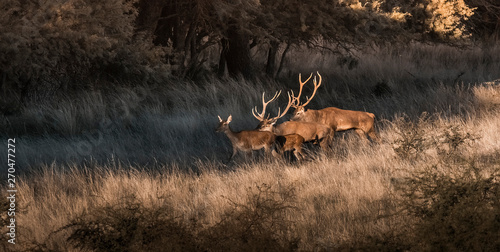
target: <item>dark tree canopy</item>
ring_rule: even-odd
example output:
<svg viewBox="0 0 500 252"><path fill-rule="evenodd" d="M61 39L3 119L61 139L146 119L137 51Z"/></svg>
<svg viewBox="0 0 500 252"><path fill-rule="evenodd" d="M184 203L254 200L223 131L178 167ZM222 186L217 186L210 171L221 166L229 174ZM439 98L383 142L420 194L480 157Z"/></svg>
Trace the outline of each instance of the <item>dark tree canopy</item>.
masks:
<svg viewBox="0 0 500 252"><path fill-rule="evenodd" d="M405 43L409 41L427 41L453 43L495 38L500 34L500 4L493 0L272 0L116 0L105 1L85 0L26 1L5 0L0 3L3 13L0 17L0 86L2 90L11 90L7 97L25 97L34 92L48 92L92 82L98 82L105 78L111 80L136 78L142 82L163 76L192 77L209 74L236 76L242 75L247 78L266 74L272 77L280 74L283 60L291 47L317 48L347 55L351 49L361 50L377 43ZM256 49L266 52L267 56L256 59L252 53Z"/></svg>
<svg viewBox="0 0 500 252"><path fill-rule="evenodd" d="M202 52L207 49L212 50L214 45L219 47L218 72L222 76L226 69L231 76L241 74L246 77L265 69L256 69L250 56L250 50L254 47L268 48L268 61L264 72L274 77L277 70L278 62L290 46L303 46L326 49L339 53L345 53L354 48L362 48L373 43L404 42L411 40L457 41L468 37L469 31L465 26L465 21L473 14L473 10L467 6L463 0L455 1L421 0L408 1L386 0L379 1L339 0L294 0L288 1L282 0L240 1L228 0L152 1L151 16L147 12L150 1L142 0L139 5L141 6L138 22L142 30L152 30L156 45L173 46L174 54L170 58L172 63L178 67L175 74L182 76L190 75L199 71L202 64L209 60ZM140 16L150 17L145 22ZM151 17L155 17L157 22L151 22ZM158 6L162 6L160 14ZM144 27L148 25L157 27Z"/></svg>

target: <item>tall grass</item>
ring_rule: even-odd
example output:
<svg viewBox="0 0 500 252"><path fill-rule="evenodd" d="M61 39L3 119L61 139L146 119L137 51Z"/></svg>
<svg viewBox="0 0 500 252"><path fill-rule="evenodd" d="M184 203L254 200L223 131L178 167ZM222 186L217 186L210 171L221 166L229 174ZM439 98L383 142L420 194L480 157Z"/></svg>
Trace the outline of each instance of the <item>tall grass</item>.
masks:
<svg viewBox="0 0 500 252"><path fill-rule="evenodd" d="M172 82L161 85L86 92L27 107L16 117L2 117L3 136L15 137L18 173L18 245L8 249L52 251L81 250L109 251L174 250L180 251L333 250L478 250L495 251L498 247L499 204L500 104L498 83L492 81L500 76L500 62L494 54L476 49L458 52L453 48L416 45L408 50L380 49L374 54L360 57L357 67L351 70L337 64L338 59L294 52L297 62L286 67L297 73L319 69L324 78L322 87L309 107L316 108L330 106L375 112L381 143L366 143L350 133L337 133L332 149L321 150L308 146L309 160L301 163L263 158L247 160L242 157L229 164L222 163L230 154L230 141L214 132L218 115L225 117L232 113L235 130L251 129L258 123L250 114L251 108L259 103L262 91L270 94L279 89L297 88L296 73L277 82L250 82L243 80L208 80L204 83ZM285 104L285 97L281 97L277 104ZM275 105L270 110L275 113L279 106ZM477 212L479 217L468 221ZM0 162L7 161L0 154Z"/></svg>

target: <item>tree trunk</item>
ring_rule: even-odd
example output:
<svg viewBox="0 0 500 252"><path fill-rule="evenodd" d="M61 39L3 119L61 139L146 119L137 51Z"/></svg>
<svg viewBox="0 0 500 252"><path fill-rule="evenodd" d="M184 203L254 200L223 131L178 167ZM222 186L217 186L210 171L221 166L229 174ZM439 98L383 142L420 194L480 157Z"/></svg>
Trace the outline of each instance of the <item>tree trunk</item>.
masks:
<svg viewBox="0 0 500 252"><path fill-rule="evenodd" d="M287 43L286 47L283 52L281 58L279 65L278 72L277 70L276 76L280 76L279 75L282 71L284 60L288 51L290 47L290 43Z"/></svg>
<svg viewBox="0 0 500 252"><path fill-rule="evenodd" d="M162 0L141 0L138 4L138 8L139 12L136 21L136 34L140 32L145 32L148 38L152 37L157 27L158 21L161 17L163 4L164 4Z"/></svg>
<svg viewBox="0 0 500 252"><path fill-rule="evenodd" d="M218 67L218 77L221 78L225 76L226 64L226 57L228 49L228 41L224 38L222 38L221 41L221 50Z"/></svg>
<svg viewBox="0 0 500 252"><path fill-rule="evenodd" d="M275 77L276 65L276 56L278 52L279 44L279 42L273 41L271 41L270 46L268 53L268 56L266 68L266 73L269 77L273 78Z"/></svg>
<svg viewBox="0 0 500 252"><path fill-rule="evenodd" d="M227 33L228 49L225 53L225 60L226 58L228 72L230 76L235 77L241 74L246 78L251 79L253 78L252 64L250 55L249 40L249 36L237 30L238 29L233 27L228 29Z"/></svg>

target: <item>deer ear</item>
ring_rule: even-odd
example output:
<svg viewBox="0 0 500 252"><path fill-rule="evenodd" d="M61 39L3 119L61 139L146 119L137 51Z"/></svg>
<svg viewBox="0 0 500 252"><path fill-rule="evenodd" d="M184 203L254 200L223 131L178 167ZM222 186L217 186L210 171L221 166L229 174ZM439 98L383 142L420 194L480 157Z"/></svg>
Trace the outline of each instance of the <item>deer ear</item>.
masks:
<svg viewBox="0 0 500 252"><path fill-rule="evenodd" d="M218 118L221 123L223 121L219 115Z"/></svg>
<svg viewBox="0 0 500 252"><path fill-rule="evenodd" d="M277 121L277 119L273 119L270 123L270 125L275 125Z"/></svg>
<svg viewBox="0 0 500 252"><path fill-rule="evenodd" d="M232 120L232 115L229 115L228 120L227 118L227 123L230 123Z"/></svg>

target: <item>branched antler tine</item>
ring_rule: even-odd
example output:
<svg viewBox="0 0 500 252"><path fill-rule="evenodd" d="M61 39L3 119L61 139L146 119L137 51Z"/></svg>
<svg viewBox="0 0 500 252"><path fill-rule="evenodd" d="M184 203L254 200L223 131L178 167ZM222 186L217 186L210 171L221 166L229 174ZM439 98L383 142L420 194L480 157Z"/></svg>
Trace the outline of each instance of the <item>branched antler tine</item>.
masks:
<svg viewBox="0 0 500 252"><path fill-rule="evenodd" d="M312 72L309 77L308 77L306 81L303 82L301 78L301 73L299 73L299 92L297 96L298 97L294 97L294 101L295 99L298 107L300 104L300 97L302 93L303 87L311 78L313 74Z"/></svg>
<svg viewBox="0 0 500 252"><path fill-rule="evenodd" d="M255 117L260 121L266 120L265 119L266 108L268 104L278 98L281 93L281 90L276 92L273 98L266 102L265 99L265 92L263 92L262 99L263 108L261 113L256 112L257 111L257 107L254 108L256 109L252 109L252 112L254 116ZM257 115L255 114L257 113Z"/></svg>
<svg viewBox="0 0 500 252"><path fill-rule="evenodd" d="M302 82L301 78L301 74L299 72L299 81L301 86L302 86L309 81L313 74L314 73L311 73L307 80L303 82Z"/></svg>
<svg viewBox="0 0 500 252"><path fill-rule="evenodd" d="M302 106L306 106L312 99L315 95L317 91L321 84L322 80L322 78L318 71L317 73L319 77L319 83L316 82L316 75L313 80L314 88L313 95L312 93L311 97L308 97L307 100Z"/></svg>
<svg viewBox="0 0 500 252"><path fill-rule="evenodd" d="M265 92L263 92L262 99L263 108L261 113L259 114L258 114L260 118L262 118L263 121L265 117L265 113L266 109L268 103L265 102Z"/></svg>
<svg viewBox="0 0 500 252"><path fill-rule="evenodd" d="M277 99L276 98L281 95L281 90L280 90L278 91L277 91L273 98L266 103L269 103L273 101Z"/></svg>
<svg viewBox="0 0 500 252"><path fill-rule="evenodd" d="M259 116L258 112L256 116L257 107L256 107L252 109L252 113L255 118L260 121L263 121L264 118L260 115Z"/></svg>
<svg viewBox="0 0 500 252"><path fill-rule="evenodd" d="M264 113L267 104L265 102L265 92L263 92L262 97L263 111Z"/></svg>
<svg viewBox="0 0 500 252"><path fill-rule="evenodd" d="M321 85L322 81L322 77L319 73L319 71L317 71L317 75L319 76L319 84L317 86L319 87ZM316 87L316 83L314 81L314 83Z"/></svg>
<svg viewBox="0 0 500 252"><path fill-rule="evenodd" d="M288 101L289 99L287 106L284 111L283 114L286 114L291 106L292 106L293 102L292 98L291 98L289 93L287 93L288 95Z"/></svg>
<svg viewBox="0 0 500 252"><path fill-rule="evenodd" d="M291 90L291 96L292 100L291 104L292 102L291 106L297 108L295 107L299 106L299 102L297 98L297 97L294 96L293 90Z"/></svg>
<svg viewBox="0 0 500 252"><path fill-rule="evenodd" d="M274 121L274 119L276 120L284 116L292 105L292 99L290 95L290 93L286 93L288 94L288 98L289 100L287 106L284 110L282 114L280 111L280 107L279 109L278 116L273 118Z"/></svg>

